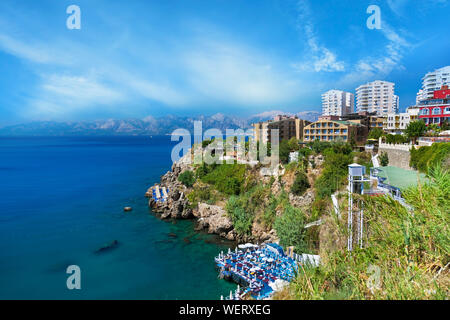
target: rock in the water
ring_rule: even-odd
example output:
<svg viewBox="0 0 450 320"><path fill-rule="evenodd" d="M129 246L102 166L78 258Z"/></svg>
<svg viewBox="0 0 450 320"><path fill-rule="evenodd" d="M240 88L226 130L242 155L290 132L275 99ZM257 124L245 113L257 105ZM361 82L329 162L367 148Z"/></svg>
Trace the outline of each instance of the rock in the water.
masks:
<svg viewBox="0 0 450 320"><path fill-rule="evenodd" d="M124 207L124 211L127 212L128 212L132 211L132 207Z"/></svg>
<svg viewBox="0 0 450 320"><path fill-rule="evenodd" d="M118 247L119 245L119 244L118 240L114 240L107 244L106 244L95 251L95 253L99 254L102 253L109 251Z"/></svg>

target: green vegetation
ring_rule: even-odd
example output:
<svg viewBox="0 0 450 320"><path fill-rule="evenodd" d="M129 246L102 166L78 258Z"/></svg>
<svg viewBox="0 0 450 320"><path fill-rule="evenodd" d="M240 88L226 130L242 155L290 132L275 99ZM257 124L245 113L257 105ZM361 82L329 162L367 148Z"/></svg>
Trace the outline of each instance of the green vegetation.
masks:
<svg viewBox="0 0 450 320"><path fill-rule="evenodd" d="M299 196L303 195L308 188L310 188L310 185L307 176L304 172L298 172L291 188L291 192L296 195Z"/></svg>
<svg viewBox="0 0 450 320"><path fill-rule="evenodd" d="M226 210L233 224L235 231L240 235L248 235L251 233L251 229L256 213L262 209L265 200L268 196L270 192L270 188L260 185L239 196L234 195L229 198L226 206Z"/></svg>
<svg viewBox="0 0 450 320"><path fill-rule="evenodd" d="M334 143L322 152L325 158L322 175L317 179L315 185L317 196L321 198L329 197L344 184L348 171L348 165L352 163L353 155L351 146L347 143Z"/></svg>
<svg viewBox="0 0 450 320"><path fill-rule="evenodd" d="M299 151L300 147L299 146L299 141L295 138L294 137L289 140L283 140L280 142L279 151L279 156L280 160L283 164L287 164L289 161L289 156L290 152L292 152Z"/></svg>
<svg viewBox="0 0 450 320"><path fill-rule="evenodd" d="M411 153L410 166L419 171L426 173L428 172L429 168L438 165L443 165L446 169L450 169L448 160L450 156L450 143L436 143L431 146L427 147L422 147L418 149L412 148Z"/></svg>
<svg viewBox="0 0 450 320"><path fill-rule="evenodd" d="M303 213L300 209L292 207L290 204L284 210L283 214L275 220L274 227L280 239L280 244L285 248L289 246L295 246L295 250L298 252L304 252L307 248L307 244L305 240L305 233L304 225L305 217Z"/></svg>
<svg viewBox="0 0 450 320"><path fill-rule="evenodd" d="M448 299L450 284L448 269L450 258L450 177L449 173L438 166L430 172L430 183L406 190L403 195L406 201L413 208L411 212L391 197L364 197L365 211L369 238L365 239L365 249L355 249L350 256L343 248L321 257L322 263L319 268L302 269L283 297L290 299L380 299ZM340 230L340 237L346 238L345 227L336 222L335 229Z"/></svg>
<svg viewBox="0 0 450 320"><path fill-rule="evenodd" d="M244 182L245 176L245 165L239 164L233 164L209 165L203 164L198 171L202 171L198 175L202 181L209 184L214 186L217 190L227 195L239 195Z"/></svg>
<svg viewBox="0 0 450 320"><path fill-rule="evenodd" d="M406 129L405 130L405 134L412 140L414 144L416 144L416 140L425 133L426 129L426 127L425 123L421 120L417 120L417 121L410 122Z"/></svg>
<svg viewBox="0 0 450 320"><path fill-rule="evenodd" d="M200 202L205 202L208 204L214 204L219 200L217 194L213 192L210 188L206 186L202 186L195 189L187 195L187 197L192 208L198 207L197 206L199 201Z"/></svg>
<svg viewBox="0 0 450 320"><path fill-rule="evenodd" d="M182 173L178 176L178 180L182 183L187 187L189 188L193 186L195 182L194 172L188 170Z"/></svg>
<svg viewBox="0 0 450 320"><path fill-rule="evenodd" d="M409 141L408 137L401 135L397 135L389 134L385 136L386 142L386 143L393 144L401 144L408 143Z"/></svg>
<svg viewBox="0 0 450 320"><path fill-rule="evenodd" d="M316 154L320 154L321 153L326 149L331 147L333 143L325 141L314 140L313 142L308 143L308 147Z"/></svg>
<svg viewBox="0 0 450 320"><path fill-rule="evenodd" d="M382 152L380 156L379 155L380 165L384 167L389 165L389 161L388 154L386 152Z"/></svg>
<svg viewBox="0 0 450 320"><path fill-rule="evenodd" d="M377 139L377 140L382 136L384 135L384 131L380 128L373 128L375 129L371 129L368 135L368 139Z"/></svg>

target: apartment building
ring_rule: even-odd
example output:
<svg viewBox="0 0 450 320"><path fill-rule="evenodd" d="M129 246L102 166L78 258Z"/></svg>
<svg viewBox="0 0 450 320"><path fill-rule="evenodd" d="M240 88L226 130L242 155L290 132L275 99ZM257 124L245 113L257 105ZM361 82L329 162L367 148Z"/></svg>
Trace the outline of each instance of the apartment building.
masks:
<svg viewBox="0 0 450 320"><path fill-rule="evenodd" d="M254 130L254 137L256 141L260 141L264 143L270 142L272 137L272 130L277 129L279 136L279 141L288 140L294 137L298 140L303 140L303 130L305 126L312 122L300 119L295 116L291 116L279 115L270 120L265 122L261 122L253 124Z"/></svg>
<svg viewBox="0 0 450 320"><path fill-rule="evenodd" d="M323 94L322 95L322 115L326 116L330 115L337 116L343 116L350 113L354 112L354 94L338 90L330 90Z"/></svg>
<svg viewBox="0 0 450 320"><path fill-rule="evenodd" d="M305 142L310 142L315 140L324 141L339 141L350 142L352 138L354 139L357 144L362 144L366 141L368 133L368 127L359 123L341 120L332 120L322 119L305 126L303 135Z"/></svg>
<svg viewBox="0 0 450 320"><path fill-rule="evenodd" d="M377 81L367 83L358 87L356 90L356 104L357 112L368 112L370 113L375 112L378 116L383 116L389 113L397 113L399 106L399 97L395 93L395 84L390 82L377 80Z"/></svg>
<svg viewBox="0 0 450 320"><path fill-rule="evenodd" d="M441 87L446 85L449 86L450 84L450 66L447 66L428 73L422 78L422 88L417 95L416 102L418 105L422 101L430 99L433 99L435 91L440 90Z"/></svg>

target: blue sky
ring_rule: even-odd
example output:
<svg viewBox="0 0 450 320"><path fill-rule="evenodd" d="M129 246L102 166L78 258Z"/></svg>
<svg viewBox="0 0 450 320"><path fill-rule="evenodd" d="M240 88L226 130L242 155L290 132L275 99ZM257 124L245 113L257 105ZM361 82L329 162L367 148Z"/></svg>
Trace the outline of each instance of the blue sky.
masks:
<svg viewBox="0 0 450 320"><path fill-rule="evenodd" d="M171 114L192 115L220 113L244 116L271 110L294 112L310 110L320 111L320 94L329 89L341 89L353 92L359 84L378 79L396 82L402 110L413 103L425 72L450 64L450 40L448 22L450 14L450 0L333 0L327 1L305 0L296 1L284 0L177 0L151 1L85 0L1 0L0 8L0 124L39 120L86 120L112 118L136 118ZM373 3L381 7L382 30L370 30L366 27L367 7ZM66 25L66 8L73 3L81 8L81 30L67 30Z"/></svg>

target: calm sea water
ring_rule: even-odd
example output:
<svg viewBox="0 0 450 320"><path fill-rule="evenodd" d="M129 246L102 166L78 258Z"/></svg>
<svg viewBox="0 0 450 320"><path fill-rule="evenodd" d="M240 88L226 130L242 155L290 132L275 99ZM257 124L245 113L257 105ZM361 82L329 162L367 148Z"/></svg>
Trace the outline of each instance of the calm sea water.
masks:
<svg viewBox="0 0 450 320"><path fill-rule="evenodd" d="M154 183L171 167L170 153L173 145L169 137L33 137L29 138L0 138L0 299L217 299L226 294L235 286L217 278L213 258L220 250L227 250L230 244L222 241L213 236L195 232L191 221L168 222L159 220L149 209L144 194L147 188ZM68 290L66 286L66 267L73 264L81 268L81 290ZM97 249L114 240L120 241L117 248L99 255L94 253ZM132 206L134 211L127 213L123 212L123 206ZM169 233L175 233L177 238L170 237Z"/></svg>

